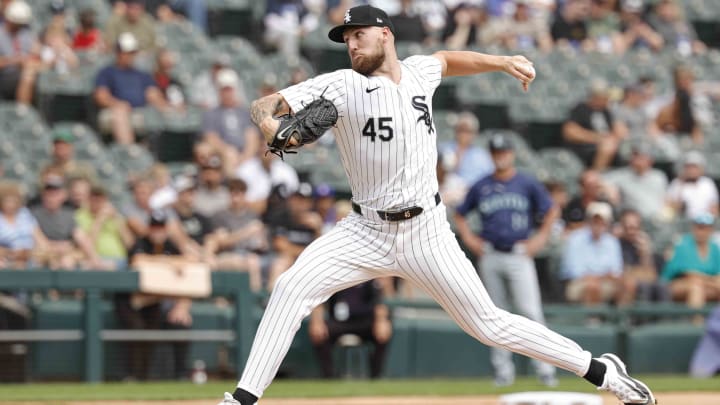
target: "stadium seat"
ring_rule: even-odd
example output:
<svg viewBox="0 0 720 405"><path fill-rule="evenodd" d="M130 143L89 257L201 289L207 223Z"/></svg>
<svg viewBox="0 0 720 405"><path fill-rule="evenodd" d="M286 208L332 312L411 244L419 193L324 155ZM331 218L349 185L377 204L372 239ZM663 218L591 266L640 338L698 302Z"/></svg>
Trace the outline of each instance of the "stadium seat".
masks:
<svg viewBox="0 0 720 405"><path fill-rule="evenodd" d="M670 249L679 238L682 232L681 230L683 227L680 222L661 222L657 220L649 219L644 222L647 227L647 233L651 237L655 253L663 255L668 249Z"/></svg>
<svg viewBox="0 0 720 405"><path fill-rule="evenodd" d="M254 17L255 13L254 7L263 6L264 1L258 1L254 2L246 0L212 0L207 3L208 9L208 30L210 36L226 35L241 36L253 39L259 39L259 36L255 29L258 25L257 21Z"/></svg>
<svg viewBox="0 0 720 405"><path fill-rule="evenodd" d="M129 176L137 175L149 169L154 164L154 159L152 155L145 147L135 144L126 145L114 144L109 149L110 155L119 168Z"/></svg>
<svg viewBox="0 0 720 405"><path fill-rule="evenodd" d="M326 183L332 186L338 193L342 194L349 193L350 189L344 169L340 163L340 157L339 153L335 147L323 147L321 148L316 148L313 158L315 163L313 170L309 174L311 183L314 184Z"/></svg>
<svg viewBox="0 0 720 405"><path fill-rule="evenodd" d="M0 142L0 159L9 159L13 157L18 155L18 152L14 144L10 140L6 139L2 139Z"/></svg>
<svg viewBox="0 0 720 405"><path fill-rule="evenodd" d="M37 173L33 171L31 167L26 163L27 161L23 156L15 155L15 157L9 158L3 158L1 162L3 169L2 178L16 181L20 183L24 186L26 191L32 191L36 189L38 178Z"/></svg>
<svg viewBox="0 0 720 405"><path fill-rule="evenodd" d="M450 142L454 140L454 127L458 118L458 113L452 110L447 110L435 109L433 112L433 121L435 125L436 134L438 140L438 144L442 144L446 142Z"/></svg>

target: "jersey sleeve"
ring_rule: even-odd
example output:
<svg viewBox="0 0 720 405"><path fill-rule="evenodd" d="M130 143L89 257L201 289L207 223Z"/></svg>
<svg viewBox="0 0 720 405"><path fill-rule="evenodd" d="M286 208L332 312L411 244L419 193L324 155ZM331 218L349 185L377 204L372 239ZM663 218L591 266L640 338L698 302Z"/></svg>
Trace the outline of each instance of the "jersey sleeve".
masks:
<svg viewBox="0 0 720 405"><path fill-rule="evenodd" d="M333 102L338 110L341 111L341 106L345 104L346 96L346 90L344 73L343 69L333 72L320 75L284 89L278 92L284 97L294 114L301 110L308 104L322 95Z"/></svg>
<svg viewBox="0 0 720 405"><path fill-rule="evenodd" d="M477 206L478 202L479 188L479 183L475 183L468 191L463 202L456 208L456 212L460 215L464 217Z"/></svg>
<svg viewBox="0 0 720 405"><path fill-rule="evenodd" d="M442 63L435 56L417 55L406 58L403 62L408 66L412 67L418 74L423 86L425 86L429 93L432 93L440 84L442 77Z"/></svg>

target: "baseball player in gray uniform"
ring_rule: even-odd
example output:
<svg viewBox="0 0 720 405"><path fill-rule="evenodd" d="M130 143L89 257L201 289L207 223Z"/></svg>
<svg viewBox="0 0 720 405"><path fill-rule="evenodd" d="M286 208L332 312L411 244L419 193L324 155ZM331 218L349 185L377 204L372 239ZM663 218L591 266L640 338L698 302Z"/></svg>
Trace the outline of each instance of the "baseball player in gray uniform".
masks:
<svg viewBox="0 0 720 405"><path fill-rule="evenodd" d="M443 76L462 76L494 71L506 72L519 80L525 89L534 78L531 63L523 56L497 56L465 51L440 51L428 56L413 56L399 61L394 44L394 29L386 13L378 8L364 5L347 10L343 23L328 32L332 41L346 44L352 67L320 75L253 102L251 109L252 118L268 141L273 141L280 125L277 116L296 113L321 95L334 102L340 117L333 131L353 195L353 212L306 248L290 269L278 278L258 329L243 373L233 394L226 392L222 405L254 405L272 381L303 319L317 306L338 291L374 278L390 276L402 277L425 291L441 305L463 330L484 344L499 347L540 360L582 376L601 389L611 391L626 404L652 404L655 399L646 385L628 375L624 364L613 354L604 354L597 358L574 342L533 321L498 308L491 300L472 263L466 258L449 226L445 208L439 197L436 177L437 143L431 100Z"/></svg>
<svg viewBox="0 0 720 405"><path fill-rule="evenodd" d="M456 226L463 241L479 259L478 266L484 283L492 300L498 307L508 310L514 308L517 313L537 322L544 323L538 280L533 257L546 243L553 224L559 214L544 186L531 176L517 171L515 167L512 139L498 132L489 138L489 148L495 167L494 173L481 179L470 188L463 203L457 207L455 218ZM491 353L491 361L495 371L495 384L499 386L511 385L516 377L511 352L495 346ZM554 368L547 363L533 360L536 371L542 383L548 386L558 385ZM477 211L483 224L479 233L473 232L464 217L472 211ZM538 230L531 236L536 218L543 218Z"/></svg>

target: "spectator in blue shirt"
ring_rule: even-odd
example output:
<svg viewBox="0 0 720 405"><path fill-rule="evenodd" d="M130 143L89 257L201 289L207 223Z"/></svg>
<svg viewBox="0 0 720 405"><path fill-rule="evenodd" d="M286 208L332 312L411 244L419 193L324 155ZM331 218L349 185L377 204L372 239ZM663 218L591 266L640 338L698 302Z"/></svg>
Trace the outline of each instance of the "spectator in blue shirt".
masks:
<svg viewBox="0 0 720 405"><path fill-rule="evenodd" d="M490 155L487 150L473 143L477 137L479 126L478 120L474 114L469 112L464 112L459 115L457 123L455 126L455 141L443 145L441 153L444 161L449 165L446 168L461 178L467 187L471 186L481 179L493 173L495 168Z"/></svg>
<svg viewBox="0 0 720 405"><path fill-rule="evenodd" d="M36 219L24 205L22 195L19 184L12 182L1 182L0 187L0 267L6 267L18 269L24 268L29 264L35 249L47 247L47 240L40 229Z"/></svg>
<svg viewBox="0 0 720 405"><path fill-rule="evenodd" d="M96 76L94 98L101 111L98 119L101 131L106 132L112 132L115 141L124 144L134 143L135 137L135 132L139 127L142 120L139 115L132 113L134 109L145 106L149 104L160 110L168 110L169 106L151 76L147 73L136 69L133 65L139 46L138 41L132 33L126 32L119 35L116 45L116 58L115 63L102 69Z"/></svg>
<svg viewBox="0 0 720 405"><path fill-rule="evenodd" d="M567 281L566 290L566 298L572 302L581 302L586 305L595 305L615 298L619 298L623 292L622 288L621 277L623 269L623 262L620 241L608 231L612 221L612 207L606 202L593 202L588 205L586 212L587 225L572 232L568 237L562 255L561 278Z"/></svg>
<svg viewBox="0 0 720 405"><path fill-rule="evenodd" d="M713 214L705 213L694 216L691 233L685 234L675 246L672 257L666 264L663 270L662 279L670 283L670 291L674 300L683 301L691 308L702 308L707 301L720 300L720 249L711 239L715 219Z"/></svg>

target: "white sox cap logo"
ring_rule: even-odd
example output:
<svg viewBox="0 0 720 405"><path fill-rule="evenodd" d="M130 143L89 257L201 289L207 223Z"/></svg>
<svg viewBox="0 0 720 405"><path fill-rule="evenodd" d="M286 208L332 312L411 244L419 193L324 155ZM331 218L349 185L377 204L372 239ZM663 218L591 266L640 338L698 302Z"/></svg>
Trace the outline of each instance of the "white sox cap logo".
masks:
<svg viewBox="0 0 720 405"><path fill-rule="evenodd" d="M350 10L348 9L345 14L344 17L344 23L346 24L350 22L351 20Z"/></svg>

